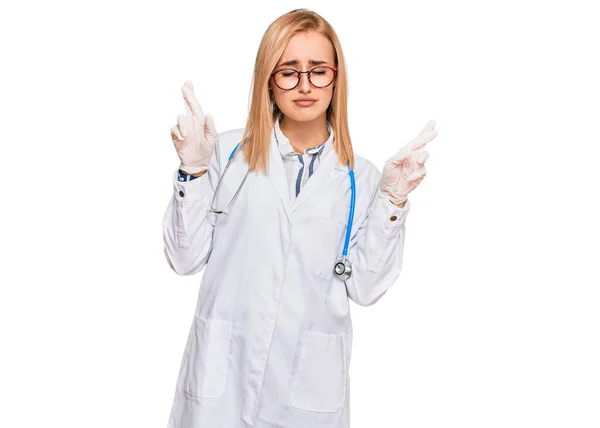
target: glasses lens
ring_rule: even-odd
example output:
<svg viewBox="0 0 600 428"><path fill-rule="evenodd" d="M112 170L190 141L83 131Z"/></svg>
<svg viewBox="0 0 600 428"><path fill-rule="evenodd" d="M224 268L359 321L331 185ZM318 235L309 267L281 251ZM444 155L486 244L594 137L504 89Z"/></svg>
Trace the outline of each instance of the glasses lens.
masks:
<svg viewBox="0 0 600 428"><path fill-rule="evenodd" d="M298 75L296 71L292 69L285 69L277 72L274 76L276 84L282 89L286 90L291 89L297 85L298 81Z"/></svg>
<svg viewBox="0 0 600 428"><path fill-rule="evenodd" d="M310 80L312 84L317 87L324 87L329 85L334 80L334 73L331 69L324 67L315 67L310 74ZM287 90L294 88L298 83L298 73L292 69L285 69L277 72L274 76L276 84L282 89Z"/></svg>
<svg viewBox="0 0 600 428"><path fill-rule="evenodd" d="M313 85L317 87L324 87L329 85L332 81L334 77L334 73L331 69L324 67L317 67L312 70L310 74L310 80Z"/></svg>

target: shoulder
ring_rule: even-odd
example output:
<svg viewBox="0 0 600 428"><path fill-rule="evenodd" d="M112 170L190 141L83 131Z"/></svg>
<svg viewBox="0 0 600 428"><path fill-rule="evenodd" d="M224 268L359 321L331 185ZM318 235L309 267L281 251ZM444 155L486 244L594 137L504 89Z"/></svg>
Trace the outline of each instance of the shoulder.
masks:
<svg viewBox="0 0 600 428"><path fill-rule="evenodd" d="M239 128L229 129L229 130L218 133L218 137L219 139L228 140L233 140L240 139L242 136L244 132L245 128L241 127L243 128Z"/></svg>
<svg viewBox="0 0 600 428"><path fill-rule="evenodd" d="M365 198L364 203L369 205L379 188L382 174L378 167L373 162L366 158L355 153L354 155L355 171L356 188L368 189L368 191L362 193Z"/></svg>
<svg viewBox="0 0 600 428"><path fill-rule="evenodd" d="M354 167L355 175L357 179L364 180L372 183L379 182L381 176L381 172L378 168L373 162L366 158L354 152Z"/></svg>
<svg viewBox="0 0 600 428"><path fill-rule="evenodd" d="M226 160L228 159L233 150L241 140L245 130L245 128L234 128L221 132L217 134L217 140L215 150L219 150L219 155L221 160L225 159Z"/></svg>

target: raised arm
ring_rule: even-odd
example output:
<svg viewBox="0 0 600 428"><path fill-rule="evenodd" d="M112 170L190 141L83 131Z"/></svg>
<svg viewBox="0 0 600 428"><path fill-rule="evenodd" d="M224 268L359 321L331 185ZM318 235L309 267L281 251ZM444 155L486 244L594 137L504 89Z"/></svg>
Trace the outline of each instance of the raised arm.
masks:
<svg viewBox="0 0 600 428"><path fill-rule="evenodd" d="M178 116L178 124L171 129L172 139L181 162L178 170L174 172L172 179L173 185L173 194L164 215L163 224L164 252L170 267L179 275L190 275L200 272L207 262L212 248L212 239L215 222L215 214L208 211L220 173L220 159L218 137L214 123L210 115L205 116L194 94L191 82L187 81L182 88L187 114Z"/></svg>

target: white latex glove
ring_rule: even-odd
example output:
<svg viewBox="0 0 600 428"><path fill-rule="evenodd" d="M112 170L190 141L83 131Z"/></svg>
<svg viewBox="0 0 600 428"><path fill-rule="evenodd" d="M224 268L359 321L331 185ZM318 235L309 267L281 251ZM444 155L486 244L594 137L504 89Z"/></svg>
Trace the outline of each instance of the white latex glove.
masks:
<svg viewBox="0 0 600 428"><path fill-rule="evenodd" d="M432 140L438 133L434 129L436 121L430 120L425 126L418 136L412 140L392 157L386 161L382 174L379 191L380 196L388 199L393 203L397 205L407 200L408 194L419 184L426 174L424 163L428 158L429 154L424 148L425 144Z"/></svg>
<svg viewBox="0 0 600 428"><path fill-rule="evenodd" d="M209 163L216 143L217 133L213 118L210 114L204 115L203 111L195 96L192 82L187 80L182 87L182 91L185 103L186 115L180 114L177 119L178 121L177 125L171 128L171 136L176 150L181 162L180 169L189 174L194 174L208 170Z"/></svg>

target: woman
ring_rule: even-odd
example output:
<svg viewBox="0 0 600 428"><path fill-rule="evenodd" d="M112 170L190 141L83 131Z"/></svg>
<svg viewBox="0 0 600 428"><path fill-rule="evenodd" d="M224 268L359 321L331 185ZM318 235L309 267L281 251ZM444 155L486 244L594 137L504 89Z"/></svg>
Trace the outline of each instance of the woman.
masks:
<svg viewBox="0 0 600 428"><path fill-rule="evenodd" d="M353 153L347 122L346 71L340 44L331 26L316 13L301 8L285 14L271 24L262 39L256 59L249 117L245 127L217 133L212 117L203 113L189 81L182 87L187 112L170 131L181 163L173 178L174 193L164 217L165 254L172 269L180 275L192 275L206 267L180 370L168 428L276 428L349 427L349 367L352 344L352 327L348 299L365 306L375 303L397 279L401 270L406 216L410 208L407 196L425 175L426 143L437 135L431 120L420 135L386 162L382 175L371 162ZM347 259L353 267L350 276L333 273L343 248L352 204L354 208ZM222 183L214 196L220 176ZM223 177L230 155L232 160Z"/></svg>

